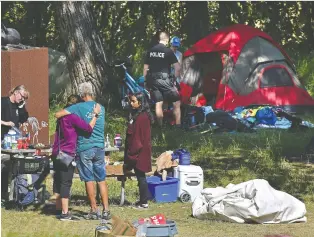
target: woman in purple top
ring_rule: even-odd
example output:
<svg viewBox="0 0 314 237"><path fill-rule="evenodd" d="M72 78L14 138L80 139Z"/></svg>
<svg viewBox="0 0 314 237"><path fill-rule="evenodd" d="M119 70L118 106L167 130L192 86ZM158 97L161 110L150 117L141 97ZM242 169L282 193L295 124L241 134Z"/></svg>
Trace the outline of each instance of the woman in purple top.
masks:
<svg viewBox="0 0 314 237"><path fill-rule="evenodd" d="M76 151L76 147L78 134L83 134L89 136L92 132L94 126L95 126L98 115L102 109L98 103L94 109L94 116L89 124L76 115L72 114L67 115L61 118L57 121L57 126L55 136L55 140L53 145L52 156L55 171L54 175L53 190L56 197L56 211L58 216L60 220L73 220L68 210L68 199L70 194L70 190L72 185L72 181L75 167L71 163L68 168L60 163L55 159L59 152L59 146L61 151L70 155L75 156ZM81 101L80 97L75 95L71 95L68 99L68 103L66 107L77 103ZM59 131L59 126L60 128L60 134Z"/></svg>

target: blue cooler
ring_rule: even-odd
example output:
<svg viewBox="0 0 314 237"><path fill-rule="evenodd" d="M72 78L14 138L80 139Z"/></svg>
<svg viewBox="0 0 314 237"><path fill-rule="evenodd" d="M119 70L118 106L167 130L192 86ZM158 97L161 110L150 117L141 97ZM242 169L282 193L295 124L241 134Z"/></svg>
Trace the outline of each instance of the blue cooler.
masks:
<svg viewBox="0 0 314 237"><path fill-rule="evenodd" d="M148 188L154 200L158 203L173 202L177 202L178 186L179 179L171 177L167 177L165 181L162 181L162 177L156 176L150 176L152 177L147 177Z"/></svg>

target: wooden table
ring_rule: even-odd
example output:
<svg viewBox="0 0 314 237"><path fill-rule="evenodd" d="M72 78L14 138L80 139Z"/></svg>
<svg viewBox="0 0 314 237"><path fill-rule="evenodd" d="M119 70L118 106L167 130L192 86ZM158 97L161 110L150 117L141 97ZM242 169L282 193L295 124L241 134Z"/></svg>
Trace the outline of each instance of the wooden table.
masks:
<svg viewBox="0 0 314 237"><path fill-rule="evenodd" d="M19 154L35 154L36 150L37 149L2 149L1 147L1 153L6 154L12 155ZM115 147L107 147L103 149L105 149L105 152L120 151L120 149ZM49 155L52 151L52 148L48 148L50 149L41 149L39 150L43 153L49 153Z"/></svg>
<svg viewBox="0 0 314 237"><path fill-rule="evenodd" d="M127 178L134 177L136 176L133 170L131 171L123 169L123 164L118 164L120 165L107 165L106 168L106 177L112 177L117 178L117 180L121 182L120 201L120 206L124 205L125 199L125 183L127 179ZM153 168L152 166L152 171L148 173L146 173L146 176L150 176L155 174L154 173L156 169L155 165Z"/></svg>
<svg viewBox="0 0 314 237"><path fill-rule="evenodd" d="M125 183L127 179L127 178L134 177L135 175L135 173L131 171L127 171L123 169L123 164L118 164L120 165L107 165L106 168L106 177L113 177L117 178L117 180L121 182L120 201L120 206L124 205L125 199Z"/></svg>
<svg viewBox="0 0 314 237"><path fill-rule="evenodd" d="M12 154L12 156L16 154L35 154L37 149L1 149L1 153L8 154L11 156ZM52 151L52 149L50 148L48 149L40 149L41 152L46 153L51 153Z"/></svg>
<svg viewBox="0 0 314 237"><path fill-rule="evenodd" d="M1 149L1 154L6 154L10 157L6 158L1 156L1 162L10 161L13 157L13 156L18 154L22 154L25 156L32 156L35 154L36 150L37 149ZM122 180L124 181L121 180L121 204L122 206L124 202L125 190L124 192L125 185L125 181L128 176L120 175L110 175L107 177L117 177L120 182L120 178L124 179ZM12 201L14 198L14 179L12 179L12 172L10 172L9 173L9 201ZM105 152L116 152L120 151L120 149L115 147L105 147ZM51 148L49 149L41 149L41 153L47 154L51 154L52 150ZM13 166L12 168L11 163L9 169L11 171L12 171ZM97 191L98 189L98 184L97 186Z"/></svg>
<svg viewBox="0 0 314 237"><path fill-rule="evenodd" d="M117 178L117 180L121 182L120 197L120 206L124 205L125 199L125 183L127 179L127 178L134 177L135 177L135 173L131 171L128 171L124 172L122 167L123 165L124 164L121 164L117 165L106 165L106 178ZM97 184L96 193L96 198L99 203L100 200L100 191L98 186ZM79 178L79 174L78 173L74 173L74 178ZM119 172L114 172L117 171Z"/></svg>
<svg viewBox="0 0 314 237"><path fill-rule="evenodd" d="M8 173L9 191L9 195L8 200L11 201L14 199L14 185L15 181L16 180L12 179L12 171L13 167L11 165L11 161L14 156L14 155L21 154L25 156L32 156L36 153L36 149L1 149L1 163L6 162L10 163L9 164L9 170L10 172ZM41 153L50 154L52 151L52 149L50 148L48 149L41 149ZM9 157L2 156L2 154L7 154Z"/></svg>
<svg viewBox="0 0 314 237"><path fill-rule="evenodd" d="M115 167L112 165L106 165L106 176L107 178L112 177L117 178L121 183L120 201L120 205L123 205L125 200L125 182L128 177L134 176L136 175L132 172L123 173L122 168L117 172L111 171L113 172L110 172L110 168ZM105 153L116 152L117 152L123 149L124 148L119 148L113 147L109 146L111 147L105 147ZM99 202L99 195L100 193L98 185L96 185L96 197ZM79 178L79 175L77 171L75 171L74 178Z"/></svg>

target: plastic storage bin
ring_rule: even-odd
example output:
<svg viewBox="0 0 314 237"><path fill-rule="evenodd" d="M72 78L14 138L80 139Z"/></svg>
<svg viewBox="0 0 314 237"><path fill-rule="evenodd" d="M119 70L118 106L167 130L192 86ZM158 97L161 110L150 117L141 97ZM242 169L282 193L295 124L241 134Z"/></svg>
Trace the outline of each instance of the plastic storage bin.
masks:
<svg viewBox="0 0 314 237"><path fill-rule="evenodd" d="M157 225L147 224L143 225L142 233L143 231L146 235L146 237L172 237L179 233L178 232L176 227L176 223L175 222L171 220L167 220L166 223L166 224Z"/></svg>
<svg viewBox="0 0 314 237"><path fill-rule="evenodd" d="M154 200L158 203L170 202L174 202L177 201L178 187L178 182L179 180L177 178L169 177L164 181L162 181L162 178L158 176L150 176L152 177L147 177L148 188L151 193Z"/></svg>

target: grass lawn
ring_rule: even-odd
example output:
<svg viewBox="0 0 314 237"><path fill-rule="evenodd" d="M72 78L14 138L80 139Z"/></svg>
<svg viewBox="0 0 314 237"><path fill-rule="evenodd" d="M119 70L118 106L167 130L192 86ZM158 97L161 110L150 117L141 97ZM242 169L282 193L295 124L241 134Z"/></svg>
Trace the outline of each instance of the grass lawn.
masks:
<svg viewBox="0 0 314 237"><path fill-rule="evenodd" d="M202 167L204 171L204 187L210 187L225 186L230 183L235 184L257 178L267 179L274 188L288 193L306 202L308 222L297 224L267 225L243 224L234 224L212 220L201 221L191 217L191 204L175 203L161 204L151 203L149 210L142 211L134 210L128 205L121 207L117 206L119 199L119 193L120 183L112 179L108 180L111 209L113 214L130 221L162 212L168 218L176 221L179 236L186 236L245 237L262 237L269 234L284 234L296 237L314 237L314 166L305 164L306 159L301 156L305 146L314 134L311 130L307 131L291 132L279 130L263 130L251 134L239 133L215 134L194 132L174 131L169 130L163 131L153 130L153 157L158 157L163 151L185 148L191 152L191 162ZM2 208L1 222L2 226L1 230L2 236L94 236L94 230L99 221L82 221L67 223L60 222L46 209L29 207L25 212L19 212ZM86 200L84 186L77 178L72 187L72 210L74 214L80 214L89 210ZM114 133L124 134L124 120L108 116L110 120L106 130L113 138ZM136 180L128 180L126 184L126 198L131 203L135 201L138 196ZM111 155L113 160L123 160L122 152ZM51 193L51 179L47 179L47 185ZM314 117L307 119L314 123Z"/></svg>
<svg viewBox="0 0 314 237"><path fill-rule="evenodd" d="M122 207L112 204L111 209L113 214L130 221L135 220L141 217L147 217L159 213L163 213L166 217L175 221L180 236L185 237L197 236L234 237L262 237L268 234L284 234L296 237L312 237L314 228L314 202L306 203L308 222L306 223L271 225L243 224L236 224L223 222L212 220L201 221L196 219L191 216L191 204L184 204L180 202L162 204L150 203L150 210L134 210L128 205ZM57 220L49 209L45 208L34 209L33 207L29 207L26 211L20 212L13 210L6 210L2 207L2 236L27 236L31 237L48 236L54 237L69 236L94 236L94 230L100 221L89 221L83 220L75 222L62 222ZM85 201L87 200L80 195L84 190L79 180L75 180L75 187L78 192L75 192L72 202L72 212L75 214L81 214L88 211L88 207ZM109 186L111 197L111 203L114 203L118 195L118 185L116 181L110 179ZM130 180L127 184L126 190L132 195L127 194L127 199L133 202L136 196L131 194L136 187L136 181Z"/></svg>

